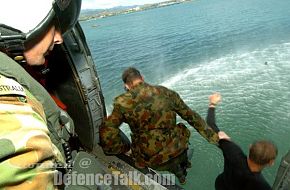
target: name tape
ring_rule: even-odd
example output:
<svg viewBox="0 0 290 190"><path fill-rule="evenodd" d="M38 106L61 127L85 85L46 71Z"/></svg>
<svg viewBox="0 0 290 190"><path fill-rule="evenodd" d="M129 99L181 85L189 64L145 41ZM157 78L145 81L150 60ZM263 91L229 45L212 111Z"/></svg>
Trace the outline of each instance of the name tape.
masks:
<svg viewBox="0 0 290 190"><path fill-rule="evenodd" d="M5 76L0 75L0 95L18 95L27 97L26 96L24 88L19 84L19 83L12 79L4 77Z"/></svg>

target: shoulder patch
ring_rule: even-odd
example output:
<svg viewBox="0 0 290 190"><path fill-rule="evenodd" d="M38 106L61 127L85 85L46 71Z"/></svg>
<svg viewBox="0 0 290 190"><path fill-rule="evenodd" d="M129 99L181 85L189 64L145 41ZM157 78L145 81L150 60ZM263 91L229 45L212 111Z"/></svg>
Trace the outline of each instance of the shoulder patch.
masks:
<svg viewBox="0 0 290 190"><path fill-rule="evenodd" d="M16 81L12 79L6 77L2 75L0 75L0 95L18 95L26 97L25 89Z"/></svg>

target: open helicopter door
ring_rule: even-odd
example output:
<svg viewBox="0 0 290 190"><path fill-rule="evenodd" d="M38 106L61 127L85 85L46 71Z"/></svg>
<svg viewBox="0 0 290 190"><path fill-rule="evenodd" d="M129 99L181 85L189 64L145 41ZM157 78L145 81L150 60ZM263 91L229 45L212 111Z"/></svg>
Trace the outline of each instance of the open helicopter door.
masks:
<svg viewBox="0 0 290 190"><path fill-rule="evenodd" d="M47 75L47 85L49 90L53 92L65 105L69 114L73 119L75 127L75 132L83 147L87 150L91 150L99 143L99 127L103 119L106 115L104 102L99 80L90 52L85 41L84 35L79 24L77 24L71 32L67 33L64 37L64 43L62 47L57 47L49 57L49 69L50 70Z"/></svg>
<svg viewBox="0 0 290 190"><path fill-rule="evenodd" d="M79 184L73 183L69 184L65 184L65 188L70 190L73 189L138 189L158 190L167 189L183 189L178 186L171 179L167 180L170 185L166 187L137 170L126 162L115 156L106 156L99 145L99 128L106 114L104 101L100 84L93 60L84 35L79 23L69 32L64 35L64 44L55 48L48 57L48 67L49 71L46 75L46 86L51 93L65 105L66 110L74 121L74 130L69 132L76 135L77 139L69 143L73 151L73 167L69 174L73 180L76 174L82 174L82 176L95 176L94 180L100 179L105 176L113 176L114 180L110 184L97 181L89 181L89 184L83 183ZM131 182L124 185L124 180ZM160 175L156 173L156 176Z"/></svg>

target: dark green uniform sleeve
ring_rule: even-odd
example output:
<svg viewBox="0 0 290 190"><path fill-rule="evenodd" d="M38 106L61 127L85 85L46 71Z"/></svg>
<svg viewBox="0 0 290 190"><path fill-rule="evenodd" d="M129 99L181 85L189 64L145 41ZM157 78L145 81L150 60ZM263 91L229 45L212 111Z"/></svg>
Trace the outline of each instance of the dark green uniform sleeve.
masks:
<svg viewBox="0 0 290 190"><path fill-rule="evenodd" d="M129 151L130 147L128 144L123 141L122 140L121 136L121 132L119 128L123 121L123 117L120 111L120 106L116 103L114 103L114 108L111 115L107 118L105 119L100 128L100 142L103 149L106 154L120 154Z"/></svg>
<svg viewBox="0 0 290 190"><path fill-rule="evenodd" d="M200 135L204 137L205 139L211 143L216 144L218 144L218 140L219 140L217 133L211 128L207 125L204 119L197 113L191 110L184 102L176 92L173 92L172 95L173 100L176 113L183 119L185 120L200 133Z"/></svg>

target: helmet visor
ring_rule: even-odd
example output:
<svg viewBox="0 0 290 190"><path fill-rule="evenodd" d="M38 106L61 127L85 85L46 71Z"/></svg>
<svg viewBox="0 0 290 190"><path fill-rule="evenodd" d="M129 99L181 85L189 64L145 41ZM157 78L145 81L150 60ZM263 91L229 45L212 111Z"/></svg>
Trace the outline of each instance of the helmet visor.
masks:
<svg viewBox="0 0 290 190"><path fill-rule="evenodd" d="M78 19L80 13L81 7L81 0L54 0L52 7L53 5L53 7L48 14L38 26L34 28L34 29L27 33L27 37L26 40L27 42L36 40L37 39L46 32L50 25L52 24L56 24L59 28L63 34L69 30L74 26Z"/></svg>
<svg viewBox="0 0 290 190"><path fill-rule="evenodd" d="M59 22L59 26L63 34L74 26L78 19L80 13L81 5L81 0L55 0L55 2L53 5L53 9L55 13L57 21Z"/></svg>

